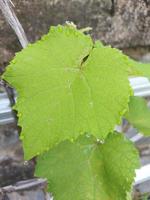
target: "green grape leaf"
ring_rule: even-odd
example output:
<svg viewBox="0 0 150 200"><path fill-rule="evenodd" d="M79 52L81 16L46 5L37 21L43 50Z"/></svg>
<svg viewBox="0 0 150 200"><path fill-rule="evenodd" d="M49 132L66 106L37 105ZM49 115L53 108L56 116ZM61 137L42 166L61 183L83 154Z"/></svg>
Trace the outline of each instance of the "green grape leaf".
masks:
<svg viewBox="0 0 150 200"><path fill-rule="evenodd" d="M129 105L129 111L125 114L125 118L136 128L142 133L147 136L150 136L150 110L147 105L146 100L140 97L133 97L135 96L131 97Z"/></svg>
<svg viewBox="0 0 150 200"><path fill-rule="evenodd" d="M129 75L134 76L144 76L148 78L150 78L150 64L148 63L144 63L138 62L132 59L128 58L127 57L127 61L130 67L129 68Z"/></svg>
<svg viewBox="0 0 150 200"><path fill-rule="evenodd" d="M146 77L149 78L150 78L150 63L142 63L138 62L138 64L136 61L136 67L139 72L140 70L142 74L141 75Z"/></svg>
<svg viewBox="0 0 150 200"><path fill-rule="evenodd" d="M38 157L36 170L35 175L48 179L48 191L51 192L55 200L85 200L83 199L90 200L127 200L127 192L131 190L131 186L133 182L135 174L135 168L139 167L139 162L138 155L137 151L131 142L125 138L122 134L114 133L109 135L106 139L104 144L100 143L93 136L87 135L83 135L78 138L74 143L67 141L61 143L57 146L42 155Z"/></svg>
<svg viewBox="0 0 150 200"><path fill-rule="evenodd" d="M96 41L95 42L94 47L101 48L105 47L104 46L103 43L98 40Z"/></svg>
<svg viewBox="0 0 150 200"><path fill-rule="evenodd" d="M30 45L19 53L15 57L6 70L3 77L7 82L17 90L18 94L17 103L14 108L18 111L19 125L22 129L21 138L23 141L25 159L29 159L41 153L47 149L52 147L56 144L66 139L75 139L81 134L87 132L91 133L97 137L102 139L106 137L109 132L111 132L116 124L120 123L121 117L127 110L129 98L131 91L128 80L128 70L129 66L126 61L126 57L118 50L108 47L103 47L101 43L94 45L90 37L72 27L64 26L51 27L50 32L39 41L34 44Z"/></svg>

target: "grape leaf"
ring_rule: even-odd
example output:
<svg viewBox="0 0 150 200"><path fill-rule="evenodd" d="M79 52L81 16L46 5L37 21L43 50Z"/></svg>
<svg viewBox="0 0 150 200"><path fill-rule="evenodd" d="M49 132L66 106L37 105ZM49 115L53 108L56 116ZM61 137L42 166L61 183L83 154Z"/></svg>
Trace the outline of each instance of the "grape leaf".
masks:
<svg viewBox="0 0 150 200"><path fill-rule="evenodd" d="M129 68L129 75L138 76L143 76L149 78L150 78L150 64L148 63L144 63L138 62L132 59L128 58L127 57L127 61L130 67Z"/></svg>
<svg viewBox="0 0 150 200"><path fill-rule="evenodd" d="M88 132L99 138L105 138L109 132L113 130L115 125L120 122L121 117L127 109L129 98L131 91L128 80L128 65L126 61L126 57L119 51L110 47L103 47L99 42L95 47L90 37L85 35L73 27L59 26L51 28L50 32L39 41L34 44L30 45L25 49L18 53L6 70L3 77L7 82L17 90L18 94L17 103L14 108L18 111L19 122L18 123L22 128L21 138L23 141L25 159L29 159L39 154L63 140L68 139L75 139L81 134Z"/></svg>
<svg viewBox="0 0 150 200"><path fill-rule="evenodd" d="M131 186L134 179L135 173L135 168L139 167L138 154L132 143L125 138L122 134L113 133L108 135L104 144L97 142L96 138L92 136L88 135L83 135L78 138L74 143L67 141L60 143L59 145L38 157L37 166L35 174L38 176L48 179L48 191L51 192L55 200L64 200L68 199L75 200L101 200L127 200L127 192L131 190Z"/></svg>
<svg viewBox="0 0 150 200"><path fill-rule="evenodd" d="M136 61L136 67L138 71L141 71L143 77L144 76L148 78L150 78L150 64L148 63L139 63L141 62L137 63Z"/></svg>
<svg viewBox="0 0 150 200"><path fill-rule="evenodd" d="M131 97L131 99L129 105L129 112L126 113L125 118L136 128L142 133L147 136L150 136L150 110L147 105L146 100L140 97Z"/></svg>

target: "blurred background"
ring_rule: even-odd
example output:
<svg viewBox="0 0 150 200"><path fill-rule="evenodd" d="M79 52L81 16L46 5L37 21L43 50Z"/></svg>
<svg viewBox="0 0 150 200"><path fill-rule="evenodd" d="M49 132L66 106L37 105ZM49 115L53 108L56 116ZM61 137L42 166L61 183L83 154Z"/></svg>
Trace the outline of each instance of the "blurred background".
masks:
<svg viewBox="0 0 150 200"><path fill-rule="evenodd" d="M120 49L126 54L138 61L150 63L150 0L41 0L12 0L12 7L24 29L26 36L31 43L39 39L42 35L47 33L51 25L63 24L67 21L73 21L79 28L90 27L92 28L91 34L94 39L99 39L104 43ZM32 183L28 180L33 178L34 169L35 163L34 159L28 162L24 162L22 146L18 138L19 131L15 117L15 113L12 112L10 106L14 103L15 95L11 88L9 88L1 83L0 90L0 187L8 186L19 181L27 180L24 182L19 182L20 184L24 184L28 187L30 183L33 187L22 193L22 198L16 196L10 199L21 199L25 200L30 199L42 199L50 197L45 197L42 187L39 187L40 179L36 186L34 179ZM134 185L133 199L135 200L150 199L150 138L145 138L125 121L123 121L123 125L120 128L135 144L140 153L142 168L138 173ZM20 51L22 47L16 35L10 26L6 21L3 14L0 9L0 74L2 74L10 60L12 59L16 52ZM139 78L131 81L131 85L133 86L135 93L139 96L143 96L147 101L150 106L150 84L147 79ZM0 199L5 198L0 196Z"/></svg>

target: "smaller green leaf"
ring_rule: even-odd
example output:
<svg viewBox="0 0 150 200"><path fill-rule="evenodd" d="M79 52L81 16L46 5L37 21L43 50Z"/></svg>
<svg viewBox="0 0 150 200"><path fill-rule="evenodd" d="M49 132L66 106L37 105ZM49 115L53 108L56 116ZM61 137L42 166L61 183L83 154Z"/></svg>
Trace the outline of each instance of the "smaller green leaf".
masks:
<svg viewBox="0 0 150 200"><path fill-rule="evenodd" d="M98 40L96 41L95 42L94 47L97 48L103 48L104 46L102 42Z"/></svg>
<svg viewBox="0 0 150 200"><path fill-rule="evenodd" d="M150 78L150 63L144 63L138 62L132 59L128 58L127 61L130 66L130 68L129 75L134 76L144 76L148 78Z"/></svg>
<svg viewBox="0 0 150 200"><path fill-rule="evenodd" d="M147 136L149 136L150 134L150 110L147 105L146 100L140 97L131 97L129 105L129 111L130 112L126 113L125 118L136 128L142 133Z"/></svg>
<svg viewBox="0 0 150 200"><path fill-rule="evenodd" d="M114 133L116 134L111 134L106 138L105 143L101 143L97 141L95 137L87 135L83 135L78 138L74 143L67 141L61 143L57 146L38 158L36 173L37 176L43 177L48 179L48 191L52 193L55 200L123 200L127 200L127 192L130 191L132 183L134 179L135 174L135 170L139 165L138 158L138 154L132 143L125 138L122 134Z"/></svg>
<svg viewBox="0 0 150 200"><path fill-rule="evenodd" d="M137 63L136 68L137 66L137 70L141 71L143 76L148 77L146 78L150 78L150 63L139 63L141 62Z"/></svg>

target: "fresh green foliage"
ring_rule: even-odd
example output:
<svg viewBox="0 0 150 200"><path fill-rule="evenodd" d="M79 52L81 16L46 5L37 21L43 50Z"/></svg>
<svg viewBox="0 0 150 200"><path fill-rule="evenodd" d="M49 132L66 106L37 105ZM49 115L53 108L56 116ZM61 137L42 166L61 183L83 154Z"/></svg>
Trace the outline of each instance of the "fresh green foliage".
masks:
<svg viewBox="0 0 150 200"><path fill-rule="evenodd" d="M146 100L140 97L131 97L129 105L129 112L126 113L125 118L136 128L142 133L147 136L150 136L150 110L147 105Z"/></svg>
<svg viewBox="0 0 150 200"><path fill-rule="evenodd" d="M40 154L49 148L66 139L75 139L80 135L86 132L90 133L100 139L104 139L109 132L113 131L116 124L120 123L121 117L127 110L129 98L131 91L128 80L128 72L131 66L128 58L119 51L110 47L105 47L100 43L93 44L92 39L73 27L69 26L58 26L51 28L50 32L39 41L18 53L7 69L3 76L6 81L17 90L18 94L17 103L14 108L18 111L19 123L22 129L21 137L23 141L25 159L29 159L36 155Z"/></svg>
<svg viewBox="0 0 150 200"><path fill-rule="evenodd" d="M142 75L148 78L150 78L150 64L148 63L140 63L137 65L137 69L142 72Z"/></svg>
<svg viewBox="0 0 150 200"><path fill-rule="evenodd" d="M149 114L146 107L140 108L141 104L138 99L130 98L132 91L129 84L128 75L140 75L144 73L137 67L137 63L121 53L119 50L103 45L100 41L93 42L90 36L84 34L85 29L78 31L73 23L66 26L62 26L52 27L49 33L39 41L29 46L17 54L4 73L3 78L13 87L17 90L18 95L16 104L13 108L17 110L19 119L18 123L22 130L21 134L26 160L40 154L35 175L48 178L49 183L48 190L54 194L54 200L122 200L129 199L131 188L135 173L134 171L138 166L138 157L137 152L131 142L124 138L123 134L113 133L115 125L120 123L122 116L127 112L129 99L130 101L130 111L127 115L127 118L147 133L149 128L147 125ZM136 123L141 116L134 113L137 105L139 110L144 108L142 118L146 116L145 123Z"/></svg>
<svg viewBox="0 0 150 200"><path fill-rule="evenodd" d="M126 60L127 58L127 62L130 67L129 68L129 75L132 76L143 76L149 78L150 78L150 63L144 63L138 62L127 57Z"/></svg>
<svg viewBox="0 0 150 200"><path fill-rule="evenodd" d="M80 136L74 143L67 141L59 144L58 146L39 157L36 170L36 175L39 176L48 178L49 185L48 190L52 192L55 200L85 200L126 200L127 196L126 197L127 191L130 191L133 180L135 174L134 169L139 166L138 159L138 155L132 143L127 140L123 135L115 133L107 135L109 136L106 139L104 144L100 143L93 136L87 135Z"/></svg>

